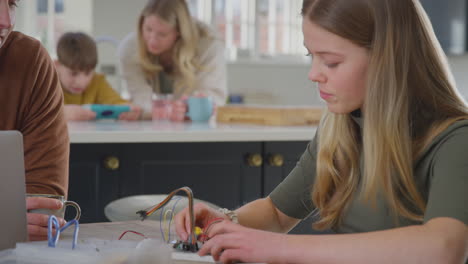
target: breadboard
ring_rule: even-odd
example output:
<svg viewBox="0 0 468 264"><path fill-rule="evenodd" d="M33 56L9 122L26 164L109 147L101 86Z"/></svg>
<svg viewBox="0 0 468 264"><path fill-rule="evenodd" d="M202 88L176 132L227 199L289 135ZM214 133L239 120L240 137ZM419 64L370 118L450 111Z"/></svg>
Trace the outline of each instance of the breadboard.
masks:
<svg viewBox="0 0 468 264"><path fill-rule="evenodd" d="M298 126L319 124L322 113L322 109L317 107L305 106L269 106L247 105L228 105L218 107L217 112L217 121L221 123L243 123L263 125L284 126Z"/></svg>

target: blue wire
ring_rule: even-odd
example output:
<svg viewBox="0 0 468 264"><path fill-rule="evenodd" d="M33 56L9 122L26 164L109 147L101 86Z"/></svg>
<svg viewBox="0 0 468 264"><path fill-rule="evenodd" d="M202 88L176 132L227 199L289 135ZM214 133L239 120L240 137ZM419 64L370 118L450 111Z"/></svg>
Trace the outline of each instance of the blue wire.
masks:
<svg viewBox="0 0 468 264"><path fill-rule="evenodd" d="M50 215L48 221L48 246L54 248L55 248L56 245L58 241L59 236L60 226L58 220L54 215ZM55 226L55 228L57 231L55 236L53 236L52 231L53 226Z"/></svg>
<svg viewBox="0 0 468 264"><path fill-rule="evenodd" d="M161 210L160 217L160 230L163 240L166 242L165 240L164 233L162 225L163 215L164 209L166 205L166 204L161 208L159 209Z"/></svg>
<svg viewBox="0 0 468 264"><path fill-rule="evenodd" d="M75 219L68 222L61 229L59 223L59 222L56 216L52 215L49 216L48 225L48 246L54 248L55 248L59 238L61 232L62 232L67 228L72 225L75 224L75 229L74 229L72 245L72 249L75 249L77 243L77 239L79 230L79 222ZM53 237L52 230L53 226L55 226L56 231L56 235L54 236Z"/></svg>
<svg viewBox="0 0 468 264"><path fill-rule="evenodd" d="M64 231L65 229L74 224L75 226L75 228L73 234L72 249L75 249L77 242L78 235L79 229L79 222L75 219L74 219L70 221L60 229L60 232Z"/></svg>
<svg viewBox="0 0 468 264"><path fill-rule="evenodd" d="M177 204L182 198L183 197L179 197L177 201L174 204L172 208L171 215L169 222L169 231L168 242L170 241L171 233L170 229L172 220L174 215L175 211L174 211Z"/></svg>

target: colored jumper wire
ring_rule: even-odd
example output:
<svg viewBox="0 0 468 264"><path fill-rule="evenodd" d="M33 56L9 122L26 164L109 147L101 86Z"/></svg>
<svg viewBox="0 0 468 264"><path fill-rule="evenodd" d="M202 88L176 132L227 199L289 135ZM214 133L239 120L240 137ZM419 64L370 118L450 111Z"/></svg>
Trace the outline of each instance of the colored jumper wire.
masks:
<svg viewBox="0 0 468 264"><path fill-rule="evenodd" d="M180 191L184 191L187 195L189 204L189 209L190 223L191 227L188 242L190 245L190 251L197 251L198 249L197 241L195 231L195 224L193 204L193 193L190 188L185 186L177 189L171 192L163 201L156 205L148 208L144 210L141 210L135 213L139 214L142 219L142 221L169 202L174 195Z"/></svg>

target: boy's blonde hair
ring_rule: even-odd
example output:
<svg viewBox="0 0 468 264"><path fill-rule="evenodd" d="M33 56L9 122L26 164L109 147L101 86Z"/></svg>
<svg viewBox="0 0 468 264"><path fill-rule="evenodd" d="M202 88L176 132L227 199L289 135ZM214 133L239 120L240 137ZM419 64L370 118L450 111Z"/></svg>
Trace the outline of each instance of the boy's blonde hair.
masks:
<svg viewBox="0 0 468 264"><path fill-rule="evenodd" d="M344 212L355 194L368 201L375 201L377 192L383 193L395 217L399 216L418 221L422 221L426 203L413 178L413 164L435 136L457 120L468 118L466 105L457 92L444 54L435 36L431 25L420 3L415 0L304 0L302 14L304 18L335 34L351 41L355 44L369 50L370 58L365 99L362 111L364 122L362 129L352 120L350 114L336 114L328 112L323 116L318 133L317 176L312 192L312 199L320 214L320 219L314 226L319 229L334 228L340 225ZM360 163L361 153L364 164L361 171ZM357 193L360 181L363 187Z"/></svg>
<svg viewBox="0 0 468 264"><path fill-rule="evenodd" d="M80 32L69 32L62 35L58 41L57 48L57 52L58 60L61 64L74 71L89 72L95 69L98 61L97 49L95 41L88 35L84 33Z"/></svg>
<svg viewBox="0 0 468 264"><path fill-rule="evenodd" d="M152 15L155 15L174 27L180 35L176 41L174 49L173 60L175 67L175 74L182 77L175 85L174 89L176 94L181 94L182 89L186 94L194 89L197 72L202 69L197 56L197 47L201 38L209 36L208 32L195 21L190 15L188 7L185 0L149 0L142 12L139 19L138 24L139 55L141 66L148 80L153 80L156 75L163 70L162 66L159 64L157 56L150 54L147 49L143 37L143 23L145 18Z"/></svg>

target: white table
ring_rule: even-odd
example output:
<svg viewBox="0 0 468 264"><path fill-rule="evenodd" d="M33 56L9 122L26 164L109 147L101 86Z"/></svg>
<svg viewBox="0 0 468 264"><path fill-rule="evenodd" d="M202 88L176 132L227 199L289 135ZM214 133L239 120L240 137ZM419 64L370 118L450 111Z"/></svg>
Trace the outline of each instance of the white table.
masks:
<svg viewBox="0 0 468 264"><path fill-rule="evenodd" d="M122 233L128 230L136 231L145 235L146 237L154 239L162 239L162 235L160 231L160 226L158 221L153 221L149 220L141 221L114 222L110 222L86 224L80 224L79 238L82 239L97 238L105 240L117 240ZM212 258L210 257L200 257L195 253L178 253L172 255L173 259L172 264L190 264L213 263ZM126 240L139 241L144 240L141 236L130 233L127 233L122 239ZM61 238L68 239L72 238L73 229L66 229L61 237ZM194 260L181 260L181 258L188 258ZM175 234L174 229L171 233Z"/></svg>

